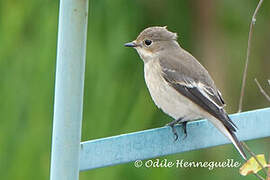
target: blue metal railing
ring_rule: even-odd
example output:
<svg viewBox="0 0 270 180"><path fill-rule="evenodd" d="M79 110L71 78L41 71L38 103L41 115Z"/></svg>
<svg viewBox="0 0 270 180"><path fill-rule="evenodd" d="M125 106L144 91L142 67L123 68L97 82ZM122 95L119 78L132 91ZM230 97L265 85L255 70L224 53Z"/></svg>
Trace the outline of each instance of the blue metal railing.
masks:
<svg viewBox="0 0 270 180"><path fill-rule="evenodd" d="M88 0L60 0L58 40L56 72L55 93L54 116L53 129L52 146L51 165L50 180L77 180L79 176L79 157L81 134L81 130L83 99L84 76L85 66L86 42L88 14Z"/></svg>
<svg viewBox="0 0 270 180"><path fill-rule="evenodd" d="M179 139L174 142L174 137L170 127L164 127L126 134L89 141L83 142L81 144L80 159L80 171L102 167L131 162L131 161L147 159L156 157L204 148L220 145L231 143L228 139L217 130L211 123L206 120L200 120L188 123L187 126L188 136L183 140L184 135L180 126L177 129L179 135ZM270 108L265 108L231 115L232 120L238 126L237 137L241 140L248 140L270 136L270 119L266 118L270 116Z"/></svg>

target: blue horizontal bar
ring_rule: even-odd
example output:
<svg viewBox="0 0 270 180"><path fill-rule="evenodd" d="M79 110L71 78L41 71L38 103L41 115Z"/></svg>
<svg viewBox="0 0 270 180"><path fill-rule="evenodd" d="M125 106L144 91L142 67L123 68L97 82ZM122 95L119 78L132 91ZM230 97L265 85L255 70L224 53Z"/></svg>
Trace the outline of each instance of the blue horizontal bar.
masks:
<svg viewBox="0 0 270 180"><path fill-rule="evenodd" d="M179 140L175 141L170 127L164 127L115 136L83 142L81 143L80 160L80 169L81 171L129 162L133 161L146 159L172 154L204 148L230 143L213 125L206 120L201 120L197 121L194 121L187 124L187 128L188 134L187 138L183 139L184 135L181 126L176 127L179 135ZM232 120L238 126L237 136L241 141L248 140L270 136L270 108L265 108L231 115Z"/></svg>

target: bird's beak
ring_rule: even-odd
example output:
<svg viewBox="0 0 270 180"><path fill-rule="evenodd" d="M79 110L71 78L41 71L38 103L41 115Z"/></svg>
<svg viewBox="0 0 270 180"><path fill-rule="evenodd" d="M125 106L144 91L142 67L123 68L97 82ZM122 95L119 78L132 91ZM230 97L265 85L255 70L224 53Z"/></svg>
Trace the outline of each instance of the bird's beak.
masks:
<svg viewBox="0 0 270 180"><path fill-rule="evenodd" d="M123 45L126 47L137 47L138 46L134 41L132 42L130 42Z"/></svg>

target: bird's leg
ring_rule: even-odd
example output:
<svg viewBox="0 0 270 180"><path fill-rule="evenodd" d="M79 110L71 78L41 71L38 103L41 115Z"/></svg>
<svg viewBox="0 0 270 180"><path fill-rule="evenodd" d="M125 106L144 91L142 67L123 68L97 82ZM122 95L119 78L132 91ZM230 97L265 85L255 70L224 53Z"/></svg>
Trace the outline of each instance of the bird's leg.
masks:
<svg viewBox="0 0 270 180"><path fill-rule="evenodd" d="M175 139L174 138L175 142L178 138L178 135L174 126L175 126L176 123L177 125L177 120L175 120L167 124L168 127L169 125L172 129L173 135L174 133Z"/></svg>
<svg viewBox="0 0 270 180"><path fill-rule="evenodd" d="M180 124L179 123L182 119L183 118L178 118L180 119L177 119L167 124L168 127L169 125L172 129L172 131L175 137L175 142L178 138L178 135L176 131L175 126L176 124ZM183 122L184 124L183 128L184 126L184 131L186 135L186 124L187 123Z"/></svg>
<svg viewBox="0 0 270 180"><path fill-rule="evenodd" d="M186 127L187 125L187 121L183 121L185 122L182 122L183 126L183 130L185 135L184 140L187 136L187 131Z"/></svg>

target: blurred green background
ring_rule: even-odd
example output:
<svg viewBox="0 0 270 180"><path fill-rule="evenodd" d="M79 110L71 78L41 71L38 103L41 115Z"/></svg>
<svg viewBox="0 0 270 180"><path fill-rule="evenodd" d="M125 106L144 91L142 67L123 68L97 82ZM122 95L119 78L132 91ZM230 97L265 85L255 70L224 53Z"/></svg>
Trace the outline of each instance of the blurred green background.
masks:
<svg viewBox="0 0 270 180"><path fill-rule="evenodd" d="M136 0L132 1L120 0L90 0L89 15L87 53L82 140L87 140L163 126L171 120L170 118L157 109L151 99L144 82L143 73L143 64L135 50L124 48L123 44L136 38L139 32L147 27L155 25L167 25L169 30L178 33L180 44L191 53L209 70L227 103L227 111L234 114L237 110L246 50L250 19L258 1L252 0L209 0L205 1L193 0L171 0L167 1L157 0ZM0 101L1 124L0 129L0 179L10 180L17 179L23 180L35 179L44 180L49 178L51 140L53 108L58 16L59 2L51 0L38 1L34 0L0 1ZM270 105L261 94L253 80L256 76L266 90L270 90L266 80L270 78L270 50L270 1L265 1L258 15L252 42L251 59L249 66L244 103L244 111L265 107ZM178 169L174 168L145 168L137 169L131 163L93 170L80 173L80 180L95 179L195 179L254 179L253 175L246 178L240 176L237 169L215 169L211 171L207 169L197 168ZM220 161L230 158L242 160L231 144L222 146L162 157L171 160L179 159L203 161L215 160ZM246 142L255 153L269 153L269 145L270 137Z"/></svg>

